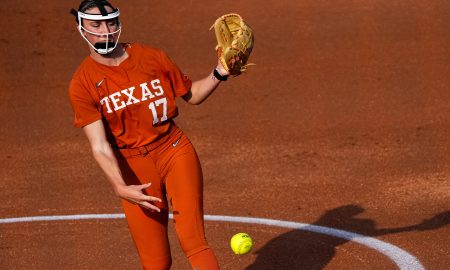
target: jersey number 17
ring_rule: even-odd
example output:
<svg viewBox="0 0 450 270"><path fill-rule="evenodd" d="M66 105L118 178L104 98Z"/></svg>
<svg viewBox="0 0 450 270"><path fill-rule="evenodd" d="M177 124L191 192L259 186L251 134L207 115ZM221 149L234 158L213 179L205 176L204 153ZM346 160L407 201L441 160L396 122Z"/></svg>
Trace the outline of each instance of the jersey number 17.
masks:
<svg viewBox="0 0 450 270"><path fill-rule="evenodd" d="M165 97L160 99L153 101L155 102L150 102L149 107L150 111L151 110L153 117L153 125L154 125L167 120L167 100ZM161 104L163 107L163 114L161 118L158 118L158 113L157 115L156 107L160 106Z"/></svg>

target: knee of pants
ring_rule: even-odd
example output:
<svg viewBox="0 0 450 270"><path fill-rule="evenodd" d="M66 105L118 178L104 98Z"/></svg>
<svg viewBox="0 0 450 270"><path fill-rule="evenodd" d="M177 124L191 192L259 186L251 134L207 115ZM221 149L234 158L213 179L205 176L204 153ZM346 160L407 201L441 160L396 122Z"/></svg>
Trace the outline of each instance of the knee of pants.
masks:
<svg viewBox="0 0 450 270"><path fill-rule="evenodd" d="M170 256L163 258L155 260L156 259L148 259L144 257L146 256L141 256L141 262L143 270L169 270L171 267L172 261Z"/></svg>
<svg viewBox="0 0 450 270"><path fill-rule="evenodd" d="M190 262L193 269L204 270L219 270L219 265L216 257L211 249L206 249L202 251L189 257L189 262Z"/></svg>
<svg viewBox="0 0 450 270"><path fill-rule="evenodd" d="M178 210L174 208L174 218L175 228L180 245L185 254L189 257L191 255L201 251L205 249L209 248L206 240L204 228L203 217L202 212L200 208L196 208L188 210Z"/></svg>
<svg viewBox="0 0 450 270"><path fill-rule="evenodd" d="M209 249L210 249L210 247L206 241L207 240L201 241L196 240L198 239L193 239L192 241L180 240L180 244L184 253L185 253L186 257L189 257L198 253L204 250Z"/></svg>
<svg viewBox="0 0 450 270"><path fill-rule="evenodd" d="M191 226L186 228L180 228L179 225L176 229L178 238L182 249L186 256L188 257L201 251L210 248L206 240L203 230L199 228L195 228L195 226Z"/></svg>

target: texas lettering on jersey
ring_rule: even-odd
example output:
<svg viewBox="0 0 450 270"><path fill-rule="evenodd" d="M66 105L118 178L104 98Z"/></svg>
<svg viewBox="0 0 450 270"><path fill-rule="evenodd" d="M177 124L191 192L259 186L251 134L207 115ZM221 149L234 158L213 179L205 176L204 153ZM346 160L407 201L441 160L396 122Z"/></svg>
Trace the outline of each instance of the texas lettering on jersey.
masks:
<svg viewBox="0 0 450 270"><path fill-rule="evenodd" d="M128 106L136 104L145 101L153 99L149 104L149 109L151 110L153 117L153 124L167 120L167 100L164 96L164 90L159 79L155 79L149 82L140 83L138 87L134 86L116 92L112 94L101 99L100 102L101 105L106 106L106 112L109 114L122 109ZM158 118L156 107L162 106L162 117ZM135 95L136 91L140 91L142 97ZM127 100L126 102L120 97L124 96ZM149 88L149 84L152 89L152 92ZM162 97L158 99L154 97Z"/></svg>

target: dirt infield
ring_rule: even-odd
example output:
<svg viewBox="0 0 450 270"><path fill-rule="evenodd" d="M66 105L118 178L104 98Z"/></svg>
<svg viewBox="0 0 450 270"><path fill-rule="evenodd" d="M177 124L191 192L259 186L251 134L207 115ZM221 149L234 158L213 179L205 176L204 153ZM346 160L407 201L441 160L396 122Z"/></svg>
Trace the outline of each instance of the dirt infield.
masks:
<svg viewBox="0 0 450 270"><path fill-rule="evenodd" d="M176 120L196 147L203 165L205 180L205 212L210 215L243 216L297 222L338 229L371 237L393 245L411 254L427 269L446 270L450 265L450 47L450 2L442 0L429 1L345 0L254 1L224 1L113 1L122 11L123 30L122 41L138 42L163 48L180 67L195 80L207 75L215 63L214 34L208 30L216 17L227 12L239 12L254 28L256 39L251 61L257 64L246 74L222 84L209 100L197 108L179 101L180 115ZM72 127L73 117L67 94L69 81L75 69L88 52L87 46L78 34L69 11L79 1L3 0L0 7L0 23L3 33L0 39L1 64L0 75L0 148L0 220L14 217L121 213L119 202L93 158L83 132ZM206 221L206 233L223 269L313 269L399 269L388 256L352 240L309 231L242 223ZM0 224L0 269L139 269L138 259L124 219L91 219ZM234 256L228 246L229 237L240 231L248 232L254 238L255 250L247 256ZM171 228L174 269L189 269Z"/></svg>

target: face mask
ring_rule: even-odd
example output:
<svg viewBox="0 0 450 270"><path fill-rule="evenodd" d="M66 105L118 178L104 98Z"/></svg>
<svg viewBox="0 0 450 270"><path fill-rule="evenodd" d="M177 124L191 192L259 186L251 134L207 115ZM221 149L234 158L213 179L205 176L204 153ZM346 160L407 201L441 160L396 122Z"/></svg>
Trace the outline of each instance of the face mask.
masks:
<svg viewBox="0 0 450 270"><path fill-rule="evenodd" d="M118 43L120 37L121 29L121 24L118 18L120 14L119 9L114 9L111 13L107 13L103 7L101 10L102 14L91 14L85 13L78 11L73 10L72 13L76 12L78 20L78 29L81 35L96 52L100 54L108 54L112 52L116 47ZM83 26L82 19L92 20L97 21L103 21L107 20L116 19L117 20L118 30L110 33L96 33L88 30ZM92 44L86 37L84 32L94 35L108 41L103 42L99 42ZM117 33L117 37L115 40L114 37Z"/></svg>

